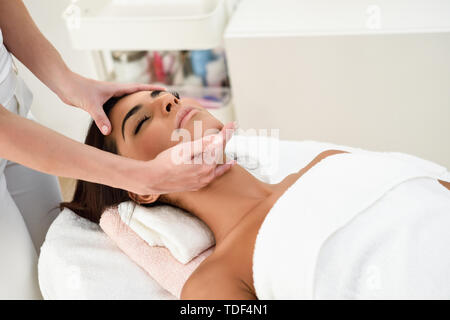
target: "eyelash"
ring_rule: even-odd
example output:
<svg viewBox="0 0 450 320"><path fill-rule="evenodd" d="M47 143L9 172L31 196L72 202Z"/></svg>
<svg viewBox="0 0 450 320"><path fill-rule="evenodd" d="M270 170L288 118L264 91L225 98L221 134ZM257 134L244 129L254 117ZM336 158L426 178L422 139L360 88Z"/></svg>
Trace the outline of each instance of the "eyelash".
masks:
<svg viewBox="0 0 450 320"><path fill-rule="evenodd" d="M176 97L178 99L180 99L179 93L175 91L169 91L169 93L170 93Z"/></svg>
<svg viewBox="0 0 450 320"><path fill-rule="evenodd" d="M150 119L150 117L148 116L144 116L143 118L139 120L138 125L137 125L135 130L134 132L135 136L139 131L141 127L146 120ZM176 97L178 99L180 99L179 93L175 91L169 91L169 93ZM159 94L161 92L158 92L158 96Z"/></svg>
<svg viewBox="0 0 450 320"><path fill-rule="evenodd" d="M134 133L136 135L139 131L141 127L146 120L150 119L150 117L149 116L145 116L140 120L139 121Z"/></svg>

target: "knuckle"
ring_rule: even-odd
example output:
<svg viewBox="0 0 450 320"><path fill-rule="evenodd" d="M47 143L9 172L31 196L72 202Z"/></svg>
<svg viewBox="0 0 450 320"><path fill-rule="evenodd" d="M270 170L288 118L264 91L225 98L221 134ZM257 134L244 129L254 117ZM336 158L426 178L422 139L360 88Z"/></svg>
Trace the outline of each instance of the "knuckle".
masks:
<svg viewBox="0 0 450 320"><path fill-rule="evenodd" d="M209 183L210 181L210 180L209 176L205 176L201 178L200 183L201 184L204 186L205 185Z"/></svg>
<svg viewBox="0 0 450 320"><path fill-rule="evenodd" d="M95 119L97 121L99 121L103 119L103 113L97 110L95 110L91 112L91 114L94 120Z"/></svg>
<svg viewBox="0 0 450 320"><path fill-rule="evenodd" d="M215 175L214 176L214 172L211 172L210 174L205 177L204 181L207 183L211 182L213 179Z"/></svg>
<svg viewBox="0 0 450 320"><path fill-rule="evenodd" d="M204 175L209 175L214 171L214 167L209 165L205 165L203 169L203 172L206 174Z"/></svg>
<svg viewBox="0 0 450 320"><path fill-rule="evenodd" d="M214 169L213 169L209 172L208 177L208 179L211 180L214 178L216 170Z"/></svg>

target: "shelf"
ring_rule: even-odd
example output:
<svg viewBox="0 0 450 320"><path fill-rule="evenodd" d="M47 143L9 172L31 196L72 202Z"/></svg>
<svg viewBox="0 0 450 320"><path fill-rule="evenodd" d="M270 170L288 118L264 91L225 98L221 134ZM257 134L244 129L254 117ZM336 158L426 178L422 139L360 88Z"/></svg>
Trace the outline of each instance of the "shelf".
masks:
<svg viewBox="0 0 450 320"><path fill-rule="evenodd" d="M98 0L81 0L68 7L63 15L65 19L74 48L85 50L186 50L209 49L221 46L224 31L228 18L228 13L226 0Z"/></svg>

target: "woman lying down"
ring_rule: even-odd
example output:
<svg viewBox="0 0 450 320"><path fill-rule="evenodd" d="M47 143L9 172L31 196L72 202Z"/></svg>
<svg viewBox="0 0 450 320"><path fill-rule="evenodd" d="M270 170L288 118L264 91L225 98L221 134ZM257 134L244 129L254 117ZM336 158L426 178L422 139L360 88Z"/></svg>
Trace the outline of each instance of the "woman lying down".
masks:
<svg viewBox="0 0 450 320"><path fill-rule="evenodd" d="M317 155L307 166L276 184L268 184L258 180L238 164L201 190L157 195L139 195L101 185L78 181L73 202L61 204L96 223L106 208L131 200L141 205L170 204L190 212L206 223L214 234L216 243L214 252L200 264L184 285L181 295L182 299L237 299L390 298L450 298L450 191L450 183L438 178L449 174L446 169L431 162L403 154L364 151L351 153L340 150L327 150ZM171 140L172 132L180 128L187 129L194 137L194 121L201 121L203 132L212 129L221 130L224 125L203 108L192 101L180 99L176 93L143 91L107 101L104 108L112 123L112 133L105 138L92 124L85 142L97 148L139 160L149 160L179 142ZM176 115L193 108L182 120Z"/></svg>

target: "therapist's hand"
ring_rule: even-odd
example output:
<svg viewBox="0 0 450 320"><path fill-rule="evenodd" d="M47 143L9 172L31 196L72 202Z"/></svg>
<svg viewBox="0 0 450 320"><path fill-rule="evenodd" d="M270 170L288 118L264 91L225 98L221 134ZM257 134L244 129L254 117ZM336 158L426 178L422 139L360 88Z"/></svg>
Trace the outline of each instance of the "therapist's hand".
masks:
<svg viewBox="0 0 450 320"><path fill-rule="evenodd" d="M114 96L116 97L140 91L165 90L164 87L145 84L127 84L99 81L83 77L75 73L71 72L65 82L64 88L58 96L65 103L84 110L90 114L97 126L103 134L108 135L111 130L111 124L103 109L103 104L110 98Z"/></svg>
<svg viewBox="0 0 450 320"><path fill-rule="evenodd" d="M216 178L222 175L237 163L235 160L225 161L224 151L227 143L232 136L236 128L234 123L227 123L218 134L206 136L192 142L184 142L166 150L147 163L150 167L145 170L140 170L140 179L144 179L151 184L148 189L139 193L141 194L161 194L175 192L199 190L207 185ZM205 161L208 156L210 161ZM144 172L147 171L148 175Z"/></svg>

